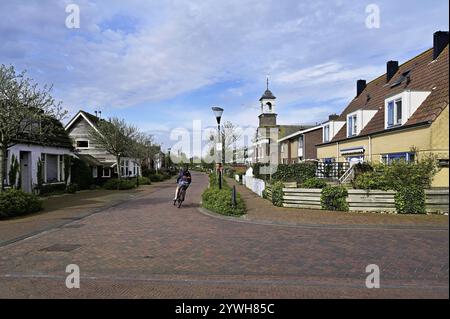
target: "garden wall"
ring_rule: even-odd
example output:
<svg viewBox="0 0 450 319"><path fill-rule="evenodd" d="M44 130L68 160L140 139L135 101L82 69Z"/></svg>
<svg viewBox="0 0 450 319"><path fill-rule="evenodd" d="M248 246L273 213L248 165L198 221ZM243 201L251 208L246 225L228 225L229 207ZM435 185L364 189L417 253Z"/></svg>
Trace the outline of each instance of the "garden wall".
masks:
<svg viewBox="0 0 450 319"><path fill-rule="evenodd" d="M395 212L395 199L394 201L395 192L393 191L369 190L371 191L349 189L347 200L350 211L361 211L384 212ZM283 188L284 207L312 209L321 209L321 189ZM443 190L426 190L426 208L429 213L449 213L449 189Z"/></svg>
<svg viewBox="0 0 450 319"><path fill-rule="evenodd" d="M265 188L265 183L263 180L255 178L255 177L244 175L243 178L243 184L248 188L261 197Z"/></svg>

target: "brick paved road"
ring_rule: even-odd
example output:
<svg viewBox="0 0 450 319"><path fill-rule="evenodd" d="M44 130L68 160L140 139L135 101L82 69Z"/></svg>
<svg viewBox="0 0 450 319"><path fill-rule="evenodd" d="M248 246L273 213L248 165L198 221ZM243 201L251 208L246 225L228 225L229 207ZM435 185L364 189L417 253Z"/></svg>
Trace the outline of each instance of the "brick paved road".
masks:
<svg viewBox="0 0 450 319"><path fill-rule="evenodd" d="M161 183L159 189L142 197L28 239L0 248L0 297L68 298L72 297L93 298L270 298L347 298L362 297L366 298L425 297L448 298L449 267L448 228L380 229L317 227L297 227L262 225L225 220L200 214L197 209L202 189L208 183L205 175L194 174L194 185L190 188L185 208L175 209L168 200L173 194L173 183ZM69 290L65 288L65 267L69 264L79 264L81 271L81 289ZM365 266L376 263L381 269L381 289L371 290L365 288ZM70 252L49 251L48 247L56 244L75 245Z"/></svg>

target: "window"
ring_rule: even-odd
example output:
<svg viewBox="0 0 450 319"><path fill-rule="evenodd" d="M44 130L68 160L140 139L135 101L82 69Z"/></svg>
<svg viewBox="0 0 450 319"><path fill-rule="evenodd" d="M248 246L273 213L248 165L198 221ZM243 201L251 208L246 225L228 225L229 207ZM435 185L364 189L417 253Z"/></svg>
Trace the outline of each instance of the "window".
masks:
<svg viewBox="0 0 450 319"><path fill-rule="evenodd" d="M405 161L410 162L414 162L415 160L415 154L410 152L405 152L403 153L398 153L386 154L382 155L382 162L385 164L390 164L394 161L404 160Z"/></svg>
<svg viewBox="0 0 450 319"><path fill-rule="evenodd" d="M107 178L111 177L111 169L109 168L103 168L103 170L102 177Z"/></svg>
<svg viewBox="0 0 450 319"><path fill-rule="evenodd" d="M348 117L347 126L348 124L348 135L349 137L357 135L357 115L352 115Z"/></svg>
<svg viewBox="0 0 450 319"><path fill-rule="evenodd" d="M98 176L98 171L97 167L93 167L92 170L92 174L93 178L97 178Z"/></svg>
<svg viewBox="0 0 450 319"><path fill-rule="evenodd" d="M281 153L284 153L285 151L285 145L283 142L281 145Z"/></svg>
<svg viewBox="0 0 450 319"><path fill-rule="evenodd" d="M387 108L388 118L387 127L391 127L399 125L403 124L402 123L402 101L403 100L399 99L398 100L392 101L389 102Z"/></svg>
<svg viewBox="0 0 450 319"><path fill-rule="evenodd" d="M330 139L330 127L331 126L327 125L323 128L324 139L323 137L323 142L328 142Z"/></svg>
<svg viewBox="0 0 450 319"><path fill-rule="evenodd" d="M84 149L89 148L89 141L87 140L77 140L76 142L76 146L77 148Z"/></svg>

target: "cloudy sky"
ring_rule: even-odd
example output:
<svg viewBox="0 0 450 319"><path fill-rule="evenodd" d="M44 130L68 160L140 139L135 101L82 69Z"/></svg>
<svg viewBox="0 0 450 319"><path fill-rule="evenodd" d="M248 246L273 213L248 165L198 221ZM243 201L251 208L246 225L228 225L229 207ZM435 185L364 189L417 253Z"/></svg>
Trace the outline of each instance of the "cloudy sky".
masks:
<svg viewBox="0 0 450 319"><path fill-rule="evenodd" d="M432 46L432 33L438 30L448 30L448 0L419 1L403 0L393 1L331 0L237 0L193 1L157 0L148 1L42 0L0 0L0 63L13 65L19 70L26 70L38 83L54 83L54 95L61 100L72 116L79 109L90 111L101 110L105 117L118 116L154 134L166 147L170 146L169 131L177 127L192 128L192 119L201 120L204 127L215 124L210 107L216 104L225 108L224 118L240 125L256 125L259 111L258 100L265 89L266 74L270 74L270 88L277 97L277 112L281 124L313 124L324 120L333 112L339 113L354 96L356 79L362 78L369 80L384 72L386 60L394 59L403 62ZM65 22L67 17L66 6L73 3L80 7L80 29L67 29ZM367 6L373 3L380 9L380 28L366 28Z"/></svg>

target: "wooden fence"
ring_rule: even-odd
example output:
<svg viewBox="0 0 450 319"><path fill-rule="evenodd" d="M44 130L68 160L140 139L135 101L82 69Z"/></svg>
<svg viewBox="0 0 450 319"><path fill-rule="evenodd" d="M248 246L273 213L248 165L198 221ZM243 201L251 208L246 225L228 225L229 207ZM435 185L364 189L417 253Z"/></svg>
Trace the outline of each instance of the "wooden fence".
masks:
<svg viewBox="0 0 450 319"><path fill-rule="evenodd" d="M395 192L393 191L369 190L371 191L349 189L347 200L350 211L383 212L395 212ZM312 209L321 209L321 189L315 189L289 188L283 188L283 197L284 207ZM444 190L426 190L426 208L429 213L449 213L449 189Z"/></svg>

